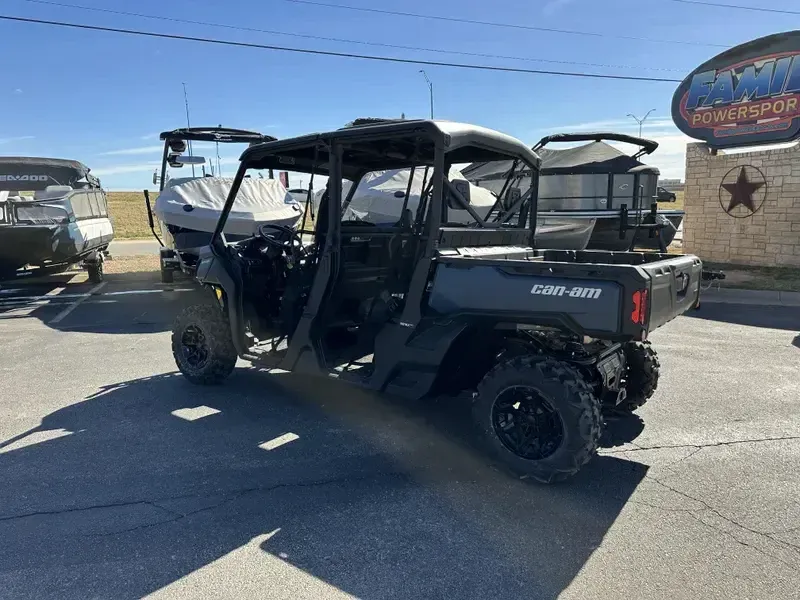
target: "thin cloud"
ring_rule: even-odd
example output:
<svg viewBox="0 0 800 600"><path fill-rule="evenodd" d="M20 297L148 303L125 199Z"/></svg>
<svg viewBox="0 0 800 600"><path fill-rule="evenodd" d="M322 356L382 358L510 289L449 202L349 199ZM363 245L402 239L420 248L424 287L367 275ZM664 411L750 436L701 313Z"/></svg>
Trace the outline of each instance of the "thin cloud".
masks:
<svg viewBox="0 0 800 600"><path fill-rule="evenodd" d="M550 16L557 12L562 8L572 3L575 0L550 0L542 9L543 15Z"/></svg>
<svg viewBox="0 0 800 600"><path fill-rule="evenodd" d="M20 88L16 88L15 90L14 88L14 94L22 94L23 92L24 91Z"/></svg>
<svg viewBox="0 0 800 600"><path fill-rule="evenodd" d="M29 135L27 136L21 136L6 138L0 138L0 144L12 143L25 140L35 139L35 137Z"/></svg>
<svg viewBox="0 0 800 600"><path fill-rule="evenodd" d="M91 172L93 175L100 176L105 176L129 173L147 172L151 171L159 166L158 162L153 161L153 162L134 164L112 165L104 167L93 168Z"/></svg>
<svg viewBox="0 0 800 600"><path fill-rule="evenodd" d="M585 122L576 124L555 126L547 128L548 131L589 131L605 129L618 130L634 130L638 131L638 123L630 118L625 119L620 119L604 120ZM647 119L643 124L643 129L670 128L674 127L672 119L665 117Z"/></svg>
<svg viewBox="0 0 800 600"><path fill-rule="evenodd" d="M139 155L156 153L163 150L163 147L159 145L154 145L152 146L145 146L121 149L100 153L101 156L124 155Z"/></svg>

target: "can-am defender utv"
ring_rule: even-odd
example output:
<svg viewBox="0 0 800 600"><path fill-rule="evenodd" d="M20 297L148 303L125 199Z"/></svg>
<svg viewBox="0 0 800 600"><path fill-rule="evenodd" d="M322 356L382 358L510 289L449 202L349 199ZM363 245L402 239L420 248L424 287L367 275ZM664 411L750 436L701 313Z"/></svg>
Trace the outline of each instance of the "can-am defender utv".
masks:
<svg viewBox="0 0 800 600"><path fill-rule="evenodd" d="M659 361L646 339L649 332L697 304L702 263L697 257L633 252L542 250L533 248L539 157L517 139L478 126L436 121L402 121L374 124L260 144L247 149L209 247L201 251L196 278L213 291L206 303L189 307L176 319L171 344L178 368L192 383L216 384L232 373L238 356L262 366L336 378L379 391L412 398L454 393L471 399L475 423L492 454L513 471L547 483L574 475L595 453L602 429L601 408L634 411L652 395L658 383ZM264 224L253 238L228 244L222 231L248 169L287 168L312 175L328 176L313 233ZM407 209L408 194L397 193L397 221L390 225L341 219L360 181L369 173L394 169L424 170L424 191L415 214ZM493 209L483 218L473 213L469 227L448 220L450 211L472 212L467 184L446 179L452 164L509 159L515 163ZM510 186L517 168L532 171L532 194ZM342 179L354 182L342 198Z"/></svg>

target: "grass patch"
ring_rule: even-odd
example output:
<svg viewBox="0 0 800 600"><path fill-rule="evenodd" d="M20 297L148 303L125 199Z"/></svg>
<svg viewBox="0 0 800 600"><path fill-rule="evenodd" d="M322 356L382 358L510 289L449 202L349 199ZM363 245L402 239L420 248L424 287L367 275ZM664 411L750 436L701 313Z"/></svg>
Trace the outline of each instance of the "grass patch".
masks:
<svg viewBox="0 0 800 600"><path fill-rule="evenodd" d="M676 202L658 202L658 209L663 210L684 210L684 191L676 191Z"/></svg>
<svg viewBox="0 0 800 600"><path fill-rule="evenodd" d="M152 233L149 227L148 217L143 194L142 192L107 192L109 213L114 229L116 239L152 239ZM309 212L306 222L306 231L314 228L314 220ZM154 203L159 193L151 190L150 195L151 203Z"/></svg>
<svg viewBox="0 0 800 600"><path fill-rule="evenodd" d="M704 262L704 268L723 271L727 279L720 281L720 287L738 289L783 291L791 291L800 292L800 268L790 267L765 267L720 263Z"/></svg>
<svg viewBox="0 0 800 600"><path fill-rule="evenodd" d="M152 234L149 225L143 193L139 192L107 192L109 212L110 217L114 227L115 239L136 239L151 238ZM155 202L158 192L150 192L151 202Z"/></svg>

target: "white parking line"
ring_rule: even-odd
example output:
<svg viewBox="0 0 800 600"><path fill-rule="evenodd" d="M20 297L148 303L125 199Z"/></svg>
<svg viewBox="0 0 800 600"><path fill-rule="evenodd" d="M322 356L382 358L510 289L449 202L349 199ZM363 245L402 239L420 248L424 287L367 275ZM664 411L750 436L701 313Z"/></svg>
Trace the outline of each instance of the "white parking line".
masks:
<svg viewBox="0 0 800 600"><path fill-rule="evenodd" d="M260 443L258 447L264 450L269 451L273 450L281 446L296 440L299 439L299 435L289 432L261 444Z"/></svg>
<svg viewBox="0 0 800 600"><path fill-rule="evenodd" d="M137 290L127 290L112 292L108 292L100 295L107 296L114 296L127 295L144 294L191 291L194 291L194 288L176 288L172 289L159 289Z"/></svg>
<svg viewBox="0 0 800 600"><path fill-rule="evenodd" d="M194 288L155 289L137 290L125 290L113 292L98 293L99 286L89 292L83 293L65 293L53 295L51 292L45 295L29 296L17 296L0 298L0 306L6 304L15 304L23 302L28 302L33 303L39 301L48 302L57 299L84 299L92 295L109 296L115 296L145 294L194 291Z"/></svg>
<svg viewBox="0 0 800 600"><path fill-rule="evenodd" d="M57 314L49 323L54 324L58 323L66 317L91 295L96 293L108 283L105 281L100 283L89 291L89 293L71 303L67 308Z"/></svg>

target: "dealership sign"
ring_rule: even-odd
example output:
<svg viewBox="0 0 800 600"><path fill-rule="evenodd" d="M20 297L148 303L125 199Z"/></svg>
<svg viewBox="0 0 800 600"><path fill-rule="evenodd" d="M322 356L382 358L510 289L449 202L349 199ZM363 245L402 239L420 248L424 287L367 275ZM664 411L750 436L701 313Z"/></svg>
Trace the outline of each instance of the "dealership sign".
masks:
<svg viewBox="0 0 800 600"><path fill-rule="evenodd" d="M764 144L794 140L800 131L800 30L760 38L725 51L697 68L680 85L673 96L672 105L673 120L681 131L712 146L721 147Z"/></svg>

